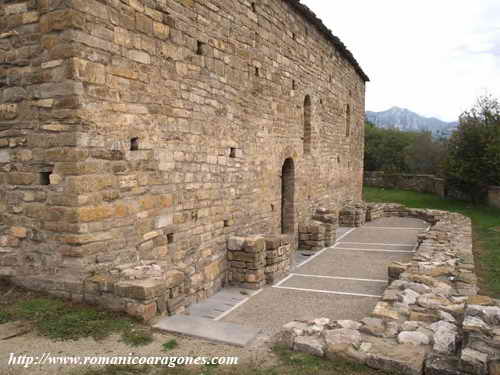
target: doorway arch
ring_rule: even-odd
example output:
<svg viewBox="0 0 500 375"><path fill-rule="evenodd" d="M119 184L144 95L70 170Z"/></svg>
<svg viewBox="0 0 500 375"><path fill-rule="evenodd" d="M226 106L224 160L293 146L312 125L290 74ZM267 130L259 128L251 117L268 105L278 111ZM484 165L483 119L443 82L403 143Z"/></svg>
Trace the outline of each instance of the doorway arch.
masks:
<svg viewBox="0 0 500 375"><path fill-rule="evenodd" d="M282 168L281 179L281 230L283 234L294 233L295 229L295 203L294 199L295 195L295 168L293 158L289 158L285 160Z"/></svg>

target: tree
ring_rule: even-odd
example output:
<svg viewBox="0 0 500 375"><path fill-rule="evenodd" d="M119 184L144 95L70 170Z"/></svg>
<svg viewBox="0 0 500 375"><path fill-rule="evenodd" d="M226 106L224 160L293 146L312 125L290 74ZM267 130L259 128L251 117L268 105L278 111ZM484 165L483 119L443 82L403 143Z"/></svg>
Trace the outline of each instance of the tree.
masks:
<svg viewBox="0 0 500 375"><path fill-rule="evenodd" d="M407 167L405 163L404 151L412 142L415 135L410 132L403 132L397 129L387 129L379 128L372 124L367 122L365 126L365 169L368 171L382 171L399 173L402 172L407 172Z"/></svg>
<svg viewBox="0 0 500 375"><path fill-rule="evenodd" d="M437 175L442 175L447 153L447 139L444 137L434 137L432 133L427 131L423 131L416 134L414 141L408 146L404 150L407 169L412 173L432 174Z"/></svg>
<svg viewBox="0 0 500 375"><path fill-rule="evenodd" d="M446 173L448 182L466 194L475 202L484 199L488 185L500 185L500 105L499 100L490 96L479 97L475 106L461 115L458 128L450 138L448 156L446 164Z"/></svg>

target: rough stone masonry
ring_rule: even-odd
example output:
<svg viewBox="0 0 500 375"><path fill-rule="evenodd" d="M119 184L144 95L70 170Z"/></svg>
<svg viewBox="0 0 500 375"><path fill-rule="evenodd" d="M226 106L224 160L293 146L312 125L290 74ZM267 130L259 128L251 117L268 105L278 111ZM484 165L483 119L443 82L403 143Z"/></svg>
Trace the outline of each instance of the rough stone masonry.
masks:
<svg viewBox="0 0 500 375"><path fill-rule="evenodd" d="M397 204L383 204L371 203L365 206L370 220L385 216L415 217L426 221L431 225L430 230L419 235L419 245L412 260L407 263L394 263L389 266L388 273L390 284L370 316L358 321L347 320L333 321L327 318L321 318L310 321L295 321L285 325L279 339L292 349L335 360L340 358L364 364L377 369L410 375L500 375L500 301L484 296L479 296L472 249L472 225L470 219L460 214L434 210L411 209Z"/></svg>
<svg viewBox="0 0 500 375"><path fill-rule="evenodd" d="M307 7L294 0L2 0L0 7L0 275L24 286L80 301L92 302L149 319L158 313L175 313L219 290L228 278L227 241L230 236L288 235L292 248L297 246L299 225L307 227L317 209L338 210L342 200L360 200L362 186L364 101L366 76L350 52Z"/></svg>

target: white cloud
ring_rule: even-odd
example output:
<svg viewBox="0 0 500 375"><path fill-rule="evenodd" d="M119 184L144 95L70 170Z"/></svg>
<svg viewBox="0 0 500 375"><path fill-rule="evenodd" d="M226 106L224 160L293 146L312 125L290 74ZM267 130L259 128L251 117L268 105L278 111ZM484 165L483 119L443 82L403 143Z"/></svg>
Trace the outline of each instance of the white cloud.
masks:
<svg viewBox="0 0 500 375"><path fill-rule="evenodd" d="M314 11L333 32L346 44L371 79L367 89L367 110L383 110L395 105L408 108L424 115L438 117L450 121L455 120L462 111L473 105L477 96L488 92L500 98L500 3L496 0L430 0L412 1L390 0L371 1L367 0L352 0L345 2L326 0L301 0Z"/></svg>

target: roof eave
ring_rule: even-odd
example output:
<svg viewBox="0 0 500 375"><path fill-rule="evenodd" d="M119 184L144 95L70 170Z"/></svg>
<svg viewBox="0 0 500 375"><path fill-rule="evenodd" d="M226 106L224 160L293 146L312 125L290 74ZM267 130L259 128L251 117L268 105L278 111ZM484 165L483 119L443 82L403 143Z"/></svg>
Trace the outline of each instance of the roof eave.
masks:
<svg viewBox="0 0 500 375"><path fill-rule="evenodd" d="M301 14L314 26L337 48L344 58L350 62L356 71L366 83L370 81L369 77L365 74L363 70L353 55L342 42L339 38L335 36L329 28L325 26L321 19L318 18L315 13L311 10L305 5L300 2L300 0L284 0L288 3Z"/></svg>

